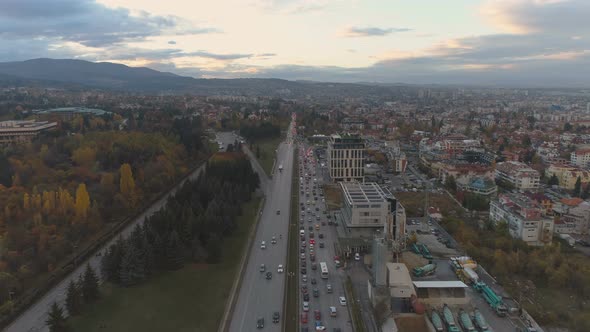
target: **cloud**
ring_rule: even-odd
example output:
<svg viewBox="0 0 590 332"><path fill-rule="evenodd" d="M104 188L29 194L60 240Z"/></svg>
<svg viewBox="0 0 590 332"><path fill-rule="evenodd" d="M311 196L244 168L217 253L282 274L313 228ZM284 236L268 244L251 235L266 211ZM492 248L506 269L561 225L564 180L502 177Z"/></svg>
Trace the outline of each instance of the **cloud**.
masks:
<svg viewBox="0 0 590 332"><path fill-rule="evenodd" d="M169 45L173 45L177 44L176 41L172 40L171 40L167 42Z"/></svg>
<svg viewBox="0 0 590 332"><path fill-rule="evenodd" d="M340 34L344 37L364 37L385 36L394 33L411 31L413 29L405 28L390 28L368 27L352 27L348 27Z"/></svg>
<svg viewBox="0 0 590 332"><path fill-rule="evenodd" d="M256 57L273 57L278 55L275 53L262 53L260 54L256 54Z"/></svg>
<svg viewBox="0 0 590 332"><path fill-rule="evenodd" d="M250 3L255 7L259 8L264 11L275 14L294 15L319 13L324 11L333 4L343 2L343 0L254 0Z"/></svg>
<svg viewBox="0 0 590 332"><path fill-rule="evenodd" d="M41 39L48 39L58 42L75 42L87 47L102 47L118 43L144 40L148 37L169 34L175 35L184 34L197 34L219 32L216 28L206 27L194 28L191 24L178 17L153 15L143 11L134 13L124 8L109 8L92 0L56 0L49 3L45 0L1 0L0 5L0 36L1 40L16 39L26 39L34 41Z"/></svg>

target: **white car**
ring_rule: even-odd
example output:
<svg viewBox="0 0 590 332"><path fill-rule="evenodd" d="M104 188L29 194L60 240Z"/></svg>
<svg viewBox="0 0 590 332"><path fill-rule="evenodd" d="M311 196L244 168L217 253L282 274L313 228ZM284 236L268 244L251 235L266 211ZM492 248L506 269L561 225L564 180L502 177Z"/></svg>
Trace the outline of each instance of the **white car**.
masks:
<svg viewBox="0 0 590 332"><path fill-rule="evenodd" d="M278 273L283 273L284 271L283 265L281 264L279 264L277 270Z"/></svg>
<svg viewBox="0 0 590 332"><path fill-rule="evenodd" d="M276 244L277 242L275 237L273 236L271 240L272 245L273 244Z"/></svg>
<svg viewBox="0 0 590 332"><path fill-rule="evenodd" d="M303 303L303 310L304 312L308 312L309 310L309 302L305 301Z"/></svg>
<svg viewBox="0 0 590 332"><path fill-rule="evenodd" d="M347 305L346 298L344 296L340 296L339 298L339 302L341 306L345 306Z"/></svg>
<svg viewBox="0 0 590 332"><path fill-rule="evenodd" d="M355 253L354 259L357 261L360 261L360 257L359 253Z"/></svg>
<svg viewBox="0 0 590 332"><path fill-rule="evenodd" d="M261 249L266 249L266 245L265 241L262 241L261 244Z"/></svg>

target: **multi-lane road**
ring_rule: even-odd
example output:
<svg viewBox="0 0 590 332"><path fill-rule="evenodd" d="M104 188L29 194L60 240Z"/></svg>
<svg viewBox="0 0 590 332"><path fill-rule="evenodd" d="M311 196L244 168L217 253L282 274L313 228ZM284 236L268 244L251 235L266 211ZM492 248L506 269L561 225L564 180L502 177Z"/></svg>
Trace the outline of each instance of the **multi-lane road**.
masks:
<svg viewBox="0 0 590 332"><path fill-rule="evenodd" d="M299 226L305 231L305 241L300 241L300 245L296 248L299 255L304 254L299 260L300 264L305 264L306 272L306 281L299 274L299 301L300 305L299 312L299 323L304 331L306 327L311 331L315 330L316 324L315 311L319 310L321 316L319 322L328 332L338 328L343 332L353 331L348 308L339 303L339 297L344 296L348 302L352 300L345 297L344 282L346 275L342 268L336 268L334 260L337 237L336 227L329 225L328 213L327 208L321 188L325 180L312 153L307 154L307 147L302 144L299 150L299 164L300 188L293 188L299 191L300 197L299 216ZM309 310L307 314L307 324L302 319L302 315L306 315L302 305L304 301L304 295L302 289L307 288L309 299ZM314 239L313 251L315 255L316 271L311 268L313 263L310 258L311 249L310 240L310 232L313 232ZM325 262L328 268L328 279L322 279L319 264L321 262ZM336 307L336 317L330 317L330 307ZM316 288L320 296L315 297L313 293ZM333 292L328 292L327 287L330 283ZM322 233L323 239L318 238ZM319 246L323 242L323 249ZM315 228L319 225L319 231Z"/></svg>
<svg viewBox="0 0 590 332"><path fill-rule="evenodd" d="M264 189L266 198L255 236L254 241L244 272L242 283L238 293L235 307L230 320L229 330L237 332L246 331L256 331L258 318L264 318L264 331L280 331L283 314L282 310L284 301L285 273L278 273L279 264L285 265L287 259L288 223L289 225L293 156L292 132L289 128L286 141L280 144L277 150L276 162L274 174ZM277 311L281 314L279 323L272 323L272 314ZM266 279L266 271L272 273L272 279ZM265 272L260 272L261 263L265 265ZM280 164L284 167L282 173L277 169ZM266 249L260 248L263 240L266 244ZM276 240L276 244L271 243L273 236Z"/></svg>
<svg viewBox="0 0 590 332"><path fill-rule="evenodd" d="M64 305L66 289L71 280L77 280L80 274L82 274L87 263L91 265L96 271L99 271L100 260L100 256L93 256L86 261L72 272L64 279L50 290L40 299L31 306L6 328L4 332L44 332L49 330L46 325L47 313L51 304L54 302ZM123 229L120 235L127 236L131 233L136 224L141 223L147 218L165 206L169 196L174 194L181 184L174 188L151 206L145 211L131 222L128 226ZM215 138L226 146L234 143L235 137L229 133L221 133ZM104 252L106 248L116 241L118 235L101 248L100 252ZM188 177L194 180L202 170L202 166Z"/></svg>

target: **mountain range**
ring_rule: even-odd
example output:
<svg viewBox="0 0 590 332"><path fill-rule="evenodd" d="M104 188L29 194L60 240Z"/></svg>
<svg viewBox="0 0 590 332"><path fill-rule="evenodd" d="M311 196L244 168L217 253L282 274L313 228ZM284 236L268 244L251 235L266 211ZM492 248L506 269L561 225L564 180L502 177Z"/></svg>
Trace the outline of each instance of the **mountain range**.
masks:
<svg viewBox="0 0 590 332"><path fill-rule="evenodd" d="M182 94L187 93L201 95L256 95L279 96L290 98L305 96L321 96L344 95L351 97L392 93L393 87L378 86L365 84L325 83L276 79L247 78L243 79L206 79L187 77L142 67L131 67L120 64L105 62L98 63L81 60L41 58L15 62L0 62L0 86L31 85L50 87L81 87L117 91Z"/></svg>

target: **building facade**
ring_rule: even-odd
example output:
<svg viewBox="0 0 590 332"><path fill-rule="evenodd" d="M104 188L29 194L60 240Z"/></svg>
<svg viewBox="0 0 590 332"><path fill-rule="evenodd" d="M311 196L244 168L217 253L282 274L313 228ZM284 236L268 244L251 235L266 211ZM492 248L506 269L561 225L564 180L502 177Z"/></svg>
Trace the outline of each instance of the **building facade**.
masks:
<svg viewBox="0 0 590 332"><path fill-rule="evenodd" d="M584 149L578 149L571 153L570 158L570 160L571 164L580 167L587 169L590 167L590 151L589 147Z"/></svg>
<svg viewBox="0 0 590 332"><path fill-rule="evenodd" d="M18 144L30 142L34 138L41 132L53 129L57 127L57 122L26 120L12 120L10 121L0 121L0 144L4 145L13 144Z"/></svg>
<svg viewBox="0 0 590 332"><path fill-rule="evenodd" d="M535 191L539 189L540 183L540 173L521 162L511 161L506 162L498 163L496 166L495 175L496 179L510 183L516 189L520 191Z"/></svg>
<svg viewBox="0 0 590 332"><path fill-rule="evenodd" d="M526 196L521 194L501 194L497 200L490 202L490 219L494 224L507 223L510 235L514 238L520 239L532 246L542 246L551 243L552 239L554 226L553 219L544 215L542 209L538 203Z"/></svg>
<svg viewBox="0 0 590 332"><path fill-rule="evenodd" d="M327 154L327 159L330 177L334 182L345 181L357 181L362 182L364 181L365 143L359 136L351 135L333 135L328 143Z"/></svg>
<svg viewBox="0 0 590 332"><path fill-rule="evenodd" d="M546 171L546 176L550 178L554 175L556 176L559 182L559 187L566 189L573 190L578 177L580 177L582 186L584 187L590 183L590 172L575 166L559 164L551 164Z"/></svg>

